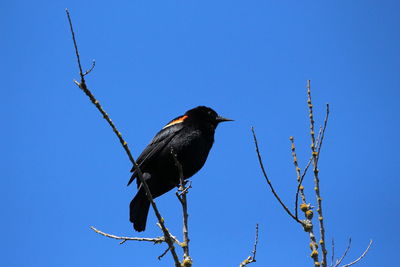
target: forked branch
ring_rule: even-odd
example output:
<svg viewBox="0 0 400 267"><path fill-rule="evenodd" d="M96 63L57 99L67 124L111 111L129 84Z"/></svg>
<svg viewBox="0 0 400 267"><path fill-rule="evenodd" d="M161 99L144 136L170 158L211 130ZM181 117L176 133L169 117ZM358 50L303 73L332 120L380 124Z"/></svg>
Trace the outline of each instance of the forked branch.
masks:
<svg viewBox="0 0 400 267"><path fill-rule="evenodd" d="M67 16L70 27L78 65L79 69L80 78L80 82L74 81L77 86L88 96L91 101L96 107L103 117L108 123L118 138L120 142L138 174L138 178L142 184L146 192L147 197L155 213L164 235L165 241L168 245L170 251L174 260L176 267L181 266L179 259L176 253L174 245L174 241L165 225L164 220L161 215L153 199L149 188L143 177L142 173L138 165L134 159L126 142L112 121L109 116L102 107L99 102L88 88L85 80L85 76L90 73L93 69L95 65L93 63L91 68L87 71L83 72L78 48L73 27L71 18L68 9L66 9Z"/></svg>
<svg viewBox="0 0 400 267"><path fill-rule="evenodd" d="M297 183L297 189L295 197L295 205L294 214L289 210L275 190L265 171L259 150L254 128L252 130L255 145L260 167L265 178L273 194L288 215L301 224L304 230L308 233L310 241L311 256L315 267L327 267L327 252L325 244L325 231L320 184L320 180L318 164L329 117L329 104L326 105L326 113L324 123L320 128L317 138L315 134L313 107L311 96L311 89L310 82L308 79L307 84L307 94L308 98L307 102L309 111L311 146L311 156L303 172L300 169L296 151L294 137L290 137L293 162L296 171ZM319 236L319 241L314 232L313 216L314 208L311 204L306 202L306 197L303 184L304 179L310 166L312 166L314 181L314 188L316 200L316 208L318 216ZM341 267L348 267L360 261L367 253L372 243L372 239L370 244L361 256L354 261ZM351 239L349 245L341 258L333 265L334 255L332 255L332 267L338 267L346 255L350 247ZM299 207L304 214L305 220L299 220L298 210ZM334 253L334 243L332 240L332 254ZM298 206L299 194L301 198L301 204Z"/></svg>
<svg viewBox="0 0 400 267"><path fill-rule="evenodd" d="M369 244L363 253L361 254L359 258L358 258L352 262L342 266L343 267L347 267L355 264L361 260L368 252L369 251L371 246L373 242L373 240L370 240Z"/></svg>
<svg viewBox="0 0 400 267"><path fill-rule="evenodd" d="M371 239L367 247L361 255L355 260L347 264L340 266L342 267L346 267L351 266L359 262L369 251L373 242ZM349 238L348 246L347 247L342 256L341 256L338 260L337 259L335 265L333 261L334 261L333 256L331 266L336 267L338 267L342 262L346 256L351 247L351 238ZM334 249L334 242L332 245L333 249Z"/></svg>

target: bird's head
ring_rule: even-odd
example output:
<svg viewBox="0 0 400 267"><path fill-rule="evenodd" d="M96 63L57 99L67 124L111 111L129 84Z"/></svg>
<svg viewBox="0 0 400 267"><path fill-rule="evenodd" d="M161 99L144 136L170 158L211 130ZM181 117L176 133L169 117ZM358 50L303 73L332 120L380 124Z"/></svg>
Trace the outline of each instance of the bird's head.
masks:
<svg viewBox="0 0 400 267"><path fill-rule="evenodd" d="M199 106L190 110L189 110L185 113L190 119L198 122L211 124L215 128L219 123L227 121L234 121L231 119L225 118L221 116L220 116L212 109L208 107L204 106Z"/></svg>

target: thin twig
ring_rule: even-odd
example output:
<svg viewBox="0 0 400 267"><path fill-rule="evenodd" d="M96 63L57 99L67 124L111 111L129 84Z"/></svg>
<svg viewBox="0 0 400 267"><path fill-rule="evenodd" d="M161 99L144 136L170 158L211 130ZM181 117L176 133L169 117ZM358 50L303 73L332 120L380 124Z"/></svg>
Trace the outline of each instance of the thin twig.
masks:
<svg viewBox="0 0 400 267"><path fill-rule="evenodd" d="M168 246L167 248L162 254L157 257L158 260L160 260L169 252L170 248Z"/></svg>
<svg viewBox="0 0 400 267"><path fill-rule="evenodd" d="M143 177L142 173L131 153L126 141L123 139L122 134L118 131L116 127L108 115L102 107L99 102L94 96L88 88L85 81L84 77L94 68L94 63L91 69L83 73L77 44L71 18L68 9L66 9L66 13L68 18L77 59L81 80L80 82L74 81L81 90L89 97L91 101L96 107L111 127L118 138L120 142L138 174L138 177L145 190L148 199L151 204L154 211L160 224L166 241L169 247L176 266L181 266L180 262L175 250L174 243L168 230L165 226L164 220L161 215L153 199L149 188Z"/></svg>
<svg viewBox="0 0 400 267"><path fill-rule="evenodd" d="M294 138L295 137L290 137L290 139L292 143L292 154L294 158L294 160L296 159L295 165L297 174L298 185L295 198L295 212L296 218L298 215L298 197L299 193L301 193L302 203L306 203L306 200L304 190L303 181L306 175L307 171L313 160L313 156L311 156L308 162L300 179L299 178L300 173L301 173L300 169L297 164L297 156L295 151ZM321 136L323 133L323 129L321 126L316 142L316 147L319 147Z"/></svg>
<svg viewBox="0 0 400 267"><path fill-rule="evenodd" d="M70 10L66 9L66 12L69 23L70 29L72 36L74 46L77 60L79 69L80 71L81 81L82 79L84 83L84 77L80 60L80 57L78 49L77 44L75 37L74 29L73 28L72 22L69 11Z"/></svg>
<svg viewBox="0 0 400 267"><path fill-rule="evenodd" d="M283 202L278 195L275 190L272 184L267 175L263 164L261 155L259 149L257 140L255 132L254 127L251 128L253 134L254 144L255 142L256 151L261 169L264 176L273 194L278 201L290 217L291 217L297 222L303 225L303 222L300 220L294 215L292 213Z"/></svg>
<svg viewBox="0 0 400 267"><path fill-rule="evenodd" d="M312 100L311 95L311 91L310 80L308 80L307 83L308 105L309 109L310 126L311 144L311 148L313 160L313 169L314 175L315 191L317 202L317 208L319 225L320 233L320 240L319 242L321 246L322 254L322 261L321 263L323 267L327 267L327 251L325 245L325 233L323 213L322 206L322 200L320 192L319 178L318 161L318 152L322 146L322 142L325 129L322 131L321 139L318 150L316 150L316 143L314 129L314 121ZM325 128L327 123L329 111L329 105L327 105L327 114L325 124Z"/></svg>
<svg viewBox="0 0 400 267"><path fill-rule="evenodd" d="M311 156L304 170L301 178L301 182L302 182L313 160L313 156ZM316 142L316 146L319 147L319 142L322 132L322 128L321 126Z"/></svg>
<svg viewBox="0 0 400 267"><path fill-rule="evenodd" d="M98 101L87 87L85 80L85 74L83 73L79 53L71 18L68 9L66 11L70 27L73 41L78 64L80 72L81 82L74 81L77 86L86 94L102 115L103 117L108 123L118 138L125 151L128 156L130 161L135 165L135 161L133 157L127 144L123 138L121 133L119 132L114 124L107 114ZM93 63L90 70L94 68L94 63ZM90 71L85 72L89 73Z"/></svg>
<svg viewBox="0 0 400 267"><path fill-rule="evenodd" d="M182 166L178 160L177 155L171 148L171 153L174 159L176 165L178 169L180 181L180 183L177 194L176 195L182 206L183 220L183 244L182 246L184 255L183 256L183 266L188 267L192 266L192 260L189 254L189 241L190 243L188 228L188 221L187 200L187 196L186 196L191 185L190 185L186 187L186 182L184 179L183 171Z"/></svg>
<svg viewBox="0 0 400 267"><path fill-rule="evenodd" d="M351 246L351 238L349 238L348 246L347 247L340 259L337 260L335 265L333 266L335 267L339 266L343 260L346 256Z"/></svg>
<svg viewBox="0 0 400 267"><path fill-rule="evenodd" d="M304 192L304 187L302 184L301 170L299 167L297 157L295 144L294 139L294 137L290 137L292 154L294 166L296 171L298 184L295 199L295 217L298 218L298 198L299 192L301 193L302 203L305 204L306 202L306 198Z"/></svg>
<svg viewBox="0 0 400 267"><path fill-rule="evenodd" d="M330 107L328 102L326 105L326 114L323 127L322 128L322 132L320 129L320 134L319 143L317 145L318 149L317 154L317 162L318 162L320 155L321 150L324 137L326 128L327 128L328 118L329 120Z"/></svg>
<svg viewBox="0 0 400 267"><path fill-rule="evenodd" d="M335 247L334 240L332 237L332 250L331 263L330 267L333 267L334 261L335 251Z"/></svg>
<svg viewBox="0 0 400 267"><path fill-rule="evenodd" d="M96 63L94 59L92 62L92 64L91 68L86 71L87 72L83 73L83 76L85 76L89 74L94 68Z"/></svg>
<svg viewBox="0 0 400 267"><path fill-rule="evenodd" d="M296 199L295 204L296 209L295 211L297 217L298 201L298 196L300 192L301 187L302 189L302 184L308 169L311 164L312 160L312 157L311 157L306 166L304 170L302 175L301 176L300 181L298 183L295 199ZM304 203L306 203L306 200L304 190L304 186L301 193L302 201Z"/></svg>
<svg viewBox="0 0 400 267"><path fill-rule="evenodd" d="M303 181L304 177L305 177L310 165L311 165L312 161L313 158L311 156L304 170L301 178L301 182Z"/></svg>
<svg viewBox="0 0 400 267"><path fill-rule="evenodd" d="M239 267L243 267L248 265L249 264L253 262L256 262L256 255L258 242L259 230L259 226L257 223L256 225L255 240L253 248L253 250L250 256L249 256L244 260L240 263Z"/></svg>
<svg viewBox="0 0 400 267"><path fill-rule="evenodd" d="M370 242L366 249L359 258L358 258L352 262L348 264L341 266L343 267L347 267L355 264L361 260L368 252L373 242L373 240L370 240Z"/></svg>
<svg viewBox="0 0 400 267"><path fill-rule="evenodd" d="M159 244L166 241L164 236L160 237L152 238L131 237L118 236L106 233L99 230L92 226L90 228L97 233L104 236L115 239L120 240L124 240L119 244L122 244L126 242L127 241L142 241L151 242L155 244Z"/></svg>

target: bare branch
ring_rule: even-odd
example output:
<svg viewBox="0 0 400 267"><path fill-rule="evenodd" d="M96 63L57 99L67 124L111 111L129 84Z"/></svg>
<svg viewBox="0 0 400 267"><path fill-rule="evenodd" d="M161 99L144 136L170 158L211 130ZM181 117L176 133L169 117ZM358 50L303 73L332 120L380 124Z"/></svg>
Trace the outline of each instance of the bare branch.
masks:
<svg viewBox="0 0 400 267"><path fill-rule="evenodd" d="M168 246L167 248L162 254L157 257L158 260L160 260L169 252L170 248Z"/></svg>
<svg viewBox="0 0 400 267"><path fill-rule="evenodd" d="M118 236L106 233L99 230L92 226L90 228L97 233L104 236L115 239L119 240L123 240L119 243L121 244L125 243L127 241L142 241L151 242L155 244L159 244L163 242L165 242L165 240L164 236L160 237L152 238L131 237Z"/></svg>
<svg viewBox="0 0 400 267"><path fill-rule="evenodd" d="M178 169L180 180L180 184L178 188L178 192L176 192L176 195L182 206L183 220L183 242L182 246L184 254L183 259L183 265L188 267L192 266L192 260L189 254L189 242L190 242L188 230L188 221L187 200L187 196L188 191L191 186L190 184L186 188L186 182L184 179L183 171L182 166L178 160L176 153L171 149L171 153L174 159L176 165Z"/></svg>
<svg viewBox="0 0 400 267"><path fill-rule="evenodd" d="M66 12L69 23L70 29L72 36L74 46L77 60L79 69L80 71L80 75L82 80L84 81L84 77L80 60L80 57L78 49L77 44L75 37L75 35L73 27L72 22L69 11L70 10L66 9Z"/></svg>
<svg viewBox="0 0 400 267"><path fill-rule="evenodd" d="M292 213L283 202L278 195L275 190L272 184L267 175L264 167L259 149L257 140L255 132L254 127L251 128L253 134L254 144L255 142L256 151L261 169L264 176L273 194L278 201L290 217L291 217L297 222L303 225L303 222L301 221L294 215Z"/></svg>
<svg viewBox="0 0 400 267"><path fill-rule="evenodd" d="M307 173L308 170L313 160L313 156L311 156L305 168L301 177L301 182L302 182ZM319 147L319 144L321 139L321 135L323 131L323 130L322 126L319 131L319 132L316 142L316 147ZM326 130L326 127L325 128ZM319 157L319 154L318 155Z"/></svg>
<svg viewBox="0 0 400 267"><path fill-rule="evenodd" d="M298 196L301 190L302 203L306 203L306 200L304 191L304 187L302 184L308 169L311 164L312 160L312 157L311 157L308 162L304 170L303 174L302 174L299 183L298 181L298 185L295 198L295 208L296 216L297 218L298 206Z"/></svg>
<svg viewBox="0 0 400 267"><path fill-rule="evenodd" d="M294 137L290 137L292 154L294 166L296 171L298 184L295 199L295 217L298 218L298 198L299 192L301 193L302 203L305 204L306 202L306 198L304 192L304 187L302 184L302 182L304 177L305 176L301 177L301 170L299 167L297 157L295 144L294 139Z"/></svg>
<svg viewBox="0 0 400 267"><path fill-rule="evenodd" d="M84 78L86 74L90 73L90 72L94 67L95 63L92 64L92 68L88 71L84 73L82 72L82 68L77 44L69 11L66 10L67 15L70 26L71 31L77 59L78 65L80 72L81 82L74 81L77 86L86 94L102 115L103 117L108 123L114 132L117 136L119 140L130 160L134 165L136 164L134 159L127 144L123 138L122 135L118 130L112 121L109 116L102 107L99 102L87 87L86 82Z"/></svg>
<svg viewBox="0 0 400 267"><path fill-rule="evenodd" d="M301 182L302 182L308 170L310 165L311 165L312 161L313 158L311 156L305 168L301 177Z"/></svg>
<svg viewBox="0 0 400 267"><path fill-rule="evenodd" d="M248 256L245 260L240 263L239 267L244 267L251 263L256 262L256 256L258 241L259 226L260 225L256 224L256 228L255 239L254 245L252 253L252 255Z"/></svg>
<svg viewBox="0 0 400 267"><path fill-rule="evenodd" d="M346 256L351 246L351 238L349 238L348 246L347 247L344 253L341 258L337 260L335 265L333 266L335 267L339 266L343 260Z"/></svg>
<svg viewBox="0 0 400 267"><path fill-rule="evenodd" d="M373 240L370 240L369 244L366 249L359 258L358 258L352 262L348 264L341 266L343 267L347 267L355 264L361 260L368 252L373 242Z"/></svg>
<svg viewBox="0 0 400 267"><path fill-rule="evenodd" d="M318 138L319 142L317 140L317 149L318 147L317 156L317 163L318 161L320 156L320 152L322 147L323 139L324 139L325 131L326 130L329 117L330 109L328 102L326 105L326 114L324 122L324 126L322 128L322 133L320 130L320 138Z"/></svg>
<svg viewBox="0 0 400 267"><path fill-rule="evenodd" d="M313 259L315 267L319 267L320 265L319 258L318 247L316 239L313 228L314 227L312 221L311 222L312 214L312 210L308 209L306 210L305 211L305 215L309 217L307 218L311 218L305 220L304 229L309 235L310 241L310 246L311 252L310 257Z"/></svg>
<svg viewBox="0 0 400 267"><path fill-rule="evenodd" d="M92 64L91 68L86 71L87 72L83 73L83 76L85 76L89 74L94 68L96 63L94 59L92 62Z"/></svg>
<svg viewBox="0 0 400 267"><path fill-rule="evenodd" d="M168 245L175 263L175 267L181 266L177 255L175 250L174 243L170 233L166 227L163 219L153 199L149 188L143 177L142 173L139 167L133 157L128 146L126 141L123 139L122 134L118 131L116 127L108 115L102 107L99 102L94 96L88 88L85 81L84 77L95 67L93 62L92 68L87 71L83 73L81 65L79 53L71 18L68 9L66 11L69 23L73 41L76 55L81 78L80 82L74 81L79 87L89 98L103 116L117 136L120 142L138 174L138 178L142 184L145 190L148 199L151 204L154 211L156 215L164 235L166 241Z"/></svg>
<svg viewBox="0 0 400 267"><path fill-rule="evenodd" d="M311 144L311 148L313 160L313 169L314 175L315 191L317 202L317 208L319 225L320 233L320 240L319 242L321 246L322 254L322 261L321 263L323 267L327 267L327 251L325 245L325 233L323 213L322 206L322 199L320 193L319 177L318 162L319 156L318 158L318 153L322 145L323 138L326 127L327 122L329 113L329 105L327 105L327 114L325 122L325 126L322 132L321 139L319 143L319 147L316 151L316 143L314 129L314 120L312 100L311 96L311 92L310 79L307 82L308 105L309 109L310 126Z"/></svg>

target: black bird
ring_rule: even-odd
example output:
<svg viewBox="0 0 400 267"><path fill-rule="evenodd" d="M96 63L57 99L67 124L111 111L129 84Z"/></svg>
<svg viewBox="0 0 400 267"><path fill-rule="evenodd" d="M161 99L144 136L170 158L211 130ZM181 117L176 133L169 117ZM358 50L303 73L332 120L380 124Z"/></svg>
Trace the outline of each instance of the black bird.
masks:
<svg viewBox="0 0 400 267"><path fill-rule="evenodd" d="M137 163L150 190L153 198L155 198L169 191L178 185L180 181L179 172L172 154L172 150L182 167L183 175L185 179L189 178L202 168L206 160L214 141L214 136L215 130L219 123L232 120L219 116L213 109L203 106L199 106L188 111L183 115L172 120L160 130L137 159ZM130 220L133 224L134 229L139 232L145 230L150 203L147 198L145 191L139 179L137 179L138 192L130 204ZM138 175L136 169L132 168L133 173L128 183L129 186Z"/></svg>

